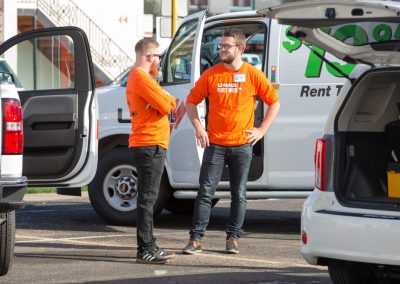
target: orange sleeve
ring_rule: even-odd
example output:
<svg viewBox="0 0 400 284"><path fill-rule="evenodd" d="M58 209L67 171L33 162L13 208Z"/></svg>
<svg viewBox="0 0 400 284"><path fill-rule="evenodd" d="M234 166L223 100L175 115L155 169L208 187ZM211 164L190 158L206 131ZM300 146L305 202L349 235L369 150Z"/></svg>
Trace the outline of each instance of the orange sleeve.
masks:
<svg viewBox="0 0 400 284"><path fill-rule="evenodd" d="M142 90L142 98L151 105L152 108L156 110L161 114L165 115L171 112L171 110L175 109L176 105L176 99L165 91L156 81L149 77L141 79L148 82L141 82Z"/></svg>
<svg viewBox="0 0 400 284"><path fill-rule="evenodd" d="M191 90L188 96L187 95L187 99L186 103L190 103L196 105L200 103L208 94L208 76L207 76L209 69L196 81L195 85Z"/></svg>
<svg viewBox="0 0 400 284"><path fill-rule="evenodd" d="M255 79L256 83L255 85L257 89L257 93L262 100L268 105L272 105L279 101L279 99L274 89L267 78L264 74L264 73L258 70L256 70Z"/></svg>

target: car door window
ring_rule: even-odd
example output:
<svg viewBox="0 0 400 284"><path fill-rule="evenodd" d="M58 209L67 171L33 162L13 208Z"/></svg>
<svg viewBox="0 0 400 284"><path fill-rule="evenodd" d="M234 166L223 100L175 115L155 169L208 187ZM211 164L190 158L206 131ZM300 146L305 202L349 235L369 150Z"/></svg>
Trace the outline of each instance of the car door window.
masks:
<svg viewBox="0 0 400 284"><path fill-rule="evenodd" d="M68 35L56 35L52 36L45 36L27 40L21 42L17 45L11 48L4 53L4 60L9 62L9 65L15 62L11 68L18 83L20 88L26 91L30 91L50 89L70 89L74 88L75 82L75 69L74 46L73 41ZM15 56L19 60L12 60Z"/></svg>
<svg viewBox="0 0 400 284"><path fill-rule="evenodd" d="M163 71L164 80L163 81L164 84L179 84L188 83L191 81L192 73L192 56L198 22L197 20L193 20L188 22L181 26L176 35L169 49L163 64L166 67Z"/></svg>

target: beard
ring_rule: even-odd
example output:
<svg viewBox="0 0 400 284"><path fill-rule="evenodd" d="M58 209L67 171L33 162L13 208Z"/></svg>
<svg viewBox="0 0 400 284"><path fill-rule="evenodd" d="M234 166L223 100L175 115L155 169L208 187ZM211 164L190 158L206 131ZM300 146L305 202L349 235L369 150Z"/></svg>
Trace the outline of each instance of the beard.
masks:
<svg viewBox="0 0 400 284"><path fill-rule="evenodd" d="M220 61L226 64L232 64L235 58L236 58L236 53L235 55L231 54L222 55L221 53L220 57Z"/></svg>
<svg viewBox="0 0 400 284"><path fill-rule="evenodd" d="M158 63L155 61L153 61L150 67L149 73L153 78L157 79L158 77L159 72L158 71Z"/></svg>

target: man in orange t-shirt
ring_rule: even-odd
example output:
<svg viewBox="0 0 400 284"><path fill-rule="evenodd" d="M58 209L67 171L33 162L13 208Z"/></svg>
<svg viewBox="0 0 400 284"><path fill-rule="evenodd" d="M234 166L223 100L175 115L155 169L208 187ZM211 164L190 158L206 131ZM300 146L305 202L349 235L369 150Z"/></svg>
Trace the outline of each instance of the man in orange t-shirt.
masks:
<svg viewBox="0 0 400 284"><path fill-rule="evenodd" d="M165 251L157 246L153 234L153 206L157 198L160 186L161 177L164 170L164 162L169 140L170 130L168 115L176 106L176 99L163 90L154 79L157 75L160 54L159 45L154 39L142 39L135 45L136 63L129 75L126 90L126 97L131 116L132 131L129 137L129 145L138 174L138 181L137 190L138 194L137 203L137 241L138 249L136 261L140 263L155 263L159 264L166 263L174 254Z"/></svg>
<svg viewBox="0 0 400 284"><path fill-rule="evenodd" d="M199 178L200 187L196 198L189 242L183 250L184 254L192 254L203 251L201 242L209 221L212 200L221 177L225 164L229 166L231 198L230 215L226 231L226 245L225 249L227 253L239 253L238 241L240 237L246 209L246 187L252 156L252 146L264 136L277 115L280 105L277 94L263 73L241 59L246 43L246 39L244 34L236 30L226 30L219 45L221 62L204 72L187 97L186 108L189 117L194 127L198 145L205 148ZM258 96L269 106L260 127L254 127L254 108ZM196 105L207 97L209 101L208 123L206 131L200 122Z"/></svg>

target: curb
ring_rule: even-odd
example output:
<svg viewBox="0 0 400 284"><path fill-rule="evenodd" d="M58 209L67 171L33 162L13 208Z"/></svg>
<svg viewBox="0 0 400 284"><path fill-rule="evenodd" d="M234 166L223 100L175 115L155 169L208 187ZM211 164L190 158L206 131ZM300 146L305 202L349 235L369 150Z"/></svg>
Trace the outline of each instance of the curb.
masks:
<svg viewBox="0 0 400 284"><path fill-rule="evenodd" d="M76 200L83 199L87 199L88 197L88 193L86 192L82 192L82 196L78 196L60 195L56 193L26 194L24 196L23 201L28 202L37 202L54 201L71 200L78 199Z"/></svg>

